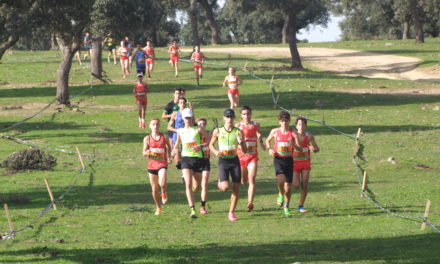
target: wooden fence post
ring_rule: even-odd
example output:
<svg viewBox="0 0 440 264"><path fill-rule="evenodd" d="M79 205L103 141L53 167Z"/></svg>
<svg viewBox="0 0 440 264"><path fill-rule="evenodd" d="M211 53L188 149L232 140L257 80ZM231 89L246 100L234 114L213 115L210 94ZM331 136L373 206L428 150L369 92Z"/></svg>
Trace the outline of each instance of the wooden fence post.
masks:
<svg viewBox="0 0 440 264"><path fill-rule="evenodd" d="M7 204L4 204L4 207L6 215L8 222L9 232L13 232L14 230L12 220L10 213L9 208Z"/></svg>
<svg viewBox="0 0 440 264"><path fill-rule="evenodd" d="M57 208L55 202L54 197L49 184L47 179L45 178L44 177L44 181L47 188L47 190L49 194L51 201L54 202L53 205L53 209L56 210L57 210Z"/></svg>
<svg viewBox="0 0 440 264"><path fill-rule="evenodd" d="M79 158L83 171L85 168L85 166L80 152L78 147L76 145L75 147Z"/></svg>
<svg viewBox="0 0 440 264"><path fill-rule="evenodd" d="M353 156L355 157L359 149L359 139L361 132L361 128L358 128L358 132L357 133L355 146Z"/></svg>
<svg viewBox="0 0 440 264"><path fill-rule="evenodd" d="M425 209L424 218L428 218L429 214L429 213L431 202L430 200L427 200ZM425 230L426 226L426 222L425 221L422 223L421 230Z"/></svg>
<svg viewBox="0 0 440 264"><path fill-rule="evenodd" d="M362 190L361 197L364 197L364 193L366 189L367 172L368 171L364 171L363 179L362 184Z"/></svg>

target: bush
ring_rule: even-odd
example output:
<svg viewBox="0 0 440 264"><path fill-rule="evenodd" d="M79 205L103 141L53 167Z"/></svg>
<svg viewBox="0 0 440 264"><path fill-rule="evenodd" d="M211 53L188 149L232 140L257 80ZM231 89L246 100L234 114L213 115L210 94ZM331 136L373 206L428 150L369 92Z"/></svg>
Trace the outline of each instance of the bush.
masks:
<svg viewBox="0 0 440 264"><path fill-rule="evenodd" d="M45 153L39 149L24 149L26 150L21 150L12 154L2 162L1 166L13 170L49 170L53 169L56 165L56 158L50 155Z"/></svg>

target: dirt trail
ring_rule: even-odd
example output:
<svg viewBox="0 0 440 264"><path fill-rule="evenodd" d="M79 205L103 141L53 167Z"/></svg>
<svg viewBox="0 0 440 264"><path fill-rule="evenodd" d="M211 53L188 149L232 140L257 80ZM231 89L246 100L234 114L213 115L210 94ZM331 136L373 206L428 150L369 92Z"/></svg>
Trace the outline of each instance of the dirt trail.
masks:
<svg viewBox="0 0 440 264"><path fill-rule="evenodd" d="M370 78L377 78L396 79L418 81L440 82L440 65L416 69L417 65L421 60L417 58L392 55L387 55L375 53L341 49L315 48L299 48L299 52L303 61L319 69L338 74L350 76L364 76ZM253 55L261 57L282 58L290 58L290 52L288 48L268 47L248 47L244 48L204 48L203 51L207 53L209 52L233 54L248 55ZM192 50L184 50L189 52Z"/></svg>

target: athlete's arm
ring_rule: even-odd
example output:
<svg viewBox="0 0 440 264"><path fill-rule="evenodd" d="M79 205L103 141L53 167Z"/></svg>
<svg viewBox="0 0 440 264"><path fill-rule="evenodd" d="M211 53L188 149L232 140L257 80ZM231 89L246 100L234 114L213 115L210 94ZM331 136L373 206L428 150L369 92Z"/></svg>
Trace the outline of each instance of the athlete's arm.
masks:
<svg viewBox="0 0 440 264"><path fill-rule="evenodd" d="M275 133L276 129L272 129L269 135L266 140L266 147L268 150L270 156L274 156L275 155L275 151L274 150L270 148L270 145Z"/></svg>
<svg viewBox="0 0 440 264"><path fill-rule="evenodd" d="M223 87L226 87L226 85L228 81L228 76L226 76L224 82L223 83Z"/></svg>
<svg viewBox="0 0 440 264"><path fill-rule="evenodd" d="M258 123L256 123L256 128L257 126L256 133L258 141L259 142L262 149L265 150L266 150L266 145L264 143L262 135L260 129L260 124Z"/></svg>
<svg viewBox="0 0 440 264"><path fill-rule="evenodd" d="M237 75L237 85L239 85L243 84L243 82Z"/></svg>
<svg viewBox="0 0 440 264"><path fill-rule="evenodd" d="M167 151L167 155L168 163L171 164L173 159L172 158L171 154L172 150L169 140L169 139L168 135L164 134L164 137L166 145Z"/></svg>
<svg viewBox="0 0 440 264"><path fill-rule="evenodd" d="M211 152L217 157L221 157L221 155L220 151L216 149L215 144L218 138L218 130L217 128L213 131L212 136L209 145Z"/></svg>
<svg viewBox="0 0 440 264"><path fill-rule="evenodd" d="M320 151L320 149L317 144L313 135L311 134L310 133L309 139L309 143L312 148L310 148L312 152L316 153Z"/></svg>
<svg viewBox="0 0 440 264"><path fill-rule="evenodd" d="M174 123L177 115L177 112L173 112L171 116L170 120L167 127L167 130L174 133L177 133L177 131L173 126Z"/></svg>
<svg viewBox="0 0 440 264"><path fill-rule="evenodd" d="M293 149L294 147L297 151L302 152L303 152L303 148L296 142L299 142L298 138L299 140L298 134L294 129L292 132L293 135L292 142Z"/></svg>
<svg viewBox="0 0 440 264"><path fill-rule="evenodd" d="M246 144L244 140L244 135L242 130L240 129L239 128L238 135L237 139L239 144L240 144L241 150L245 153L247 152L247 148Z"/></svg>
<svg viewBox="0 0 440 264"><path fill-rule="evenodd" d="M144 157L148 157L150 153L149 146L149 136L145 136L147 137L144 137L143 148L143 152L142 152Z"/></svg>
<svg viewBox="0 0 440 264"><path fill-rule="evenodd" d="M136 97L136 84L133 89L133 96Z"/></svg>
<svg viewBox="0 0 440 264"><path fill-rule="evenodd" d="M174 156L178 153L178 148L181 142L180 136L180 132L179 134L178 130L176 130L177 135L177 139L175 144L171 153L173 157Z"/></svg>
<svg viewBox="0 0 440 264"><path fill-rule="evenodd" d="M195 53L194 51L191 56L191 59L189 60L194 61Z"/></svg>

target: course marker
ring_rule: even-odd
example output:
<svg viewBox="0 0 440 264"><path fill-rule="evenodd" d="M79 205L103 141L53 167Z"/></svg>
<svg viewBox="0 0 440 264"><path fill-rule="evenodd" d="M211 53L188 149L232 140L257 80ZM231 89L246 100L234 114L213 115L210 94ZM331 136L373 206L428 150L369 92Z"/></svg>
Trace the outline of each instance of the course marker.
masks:
<svg viewBox="0 0 440 264"><path fill-rule="evenodd" d="M427 219L429 215L429 213L431 202L430 200L427 200L425 209L424 218L424 220L421 226L421 230L425 230L426 226L426 221L425 219Z"/></svg>
<svg viewBox="0 0 440 264"><path fill-rule="evenodd" d="M47 178L44 178L44 180L47 190L49 194L49 196L53 204L53 209L56 210L57 210L57 209L54 198L51 188L48 182Z"/></svg>

